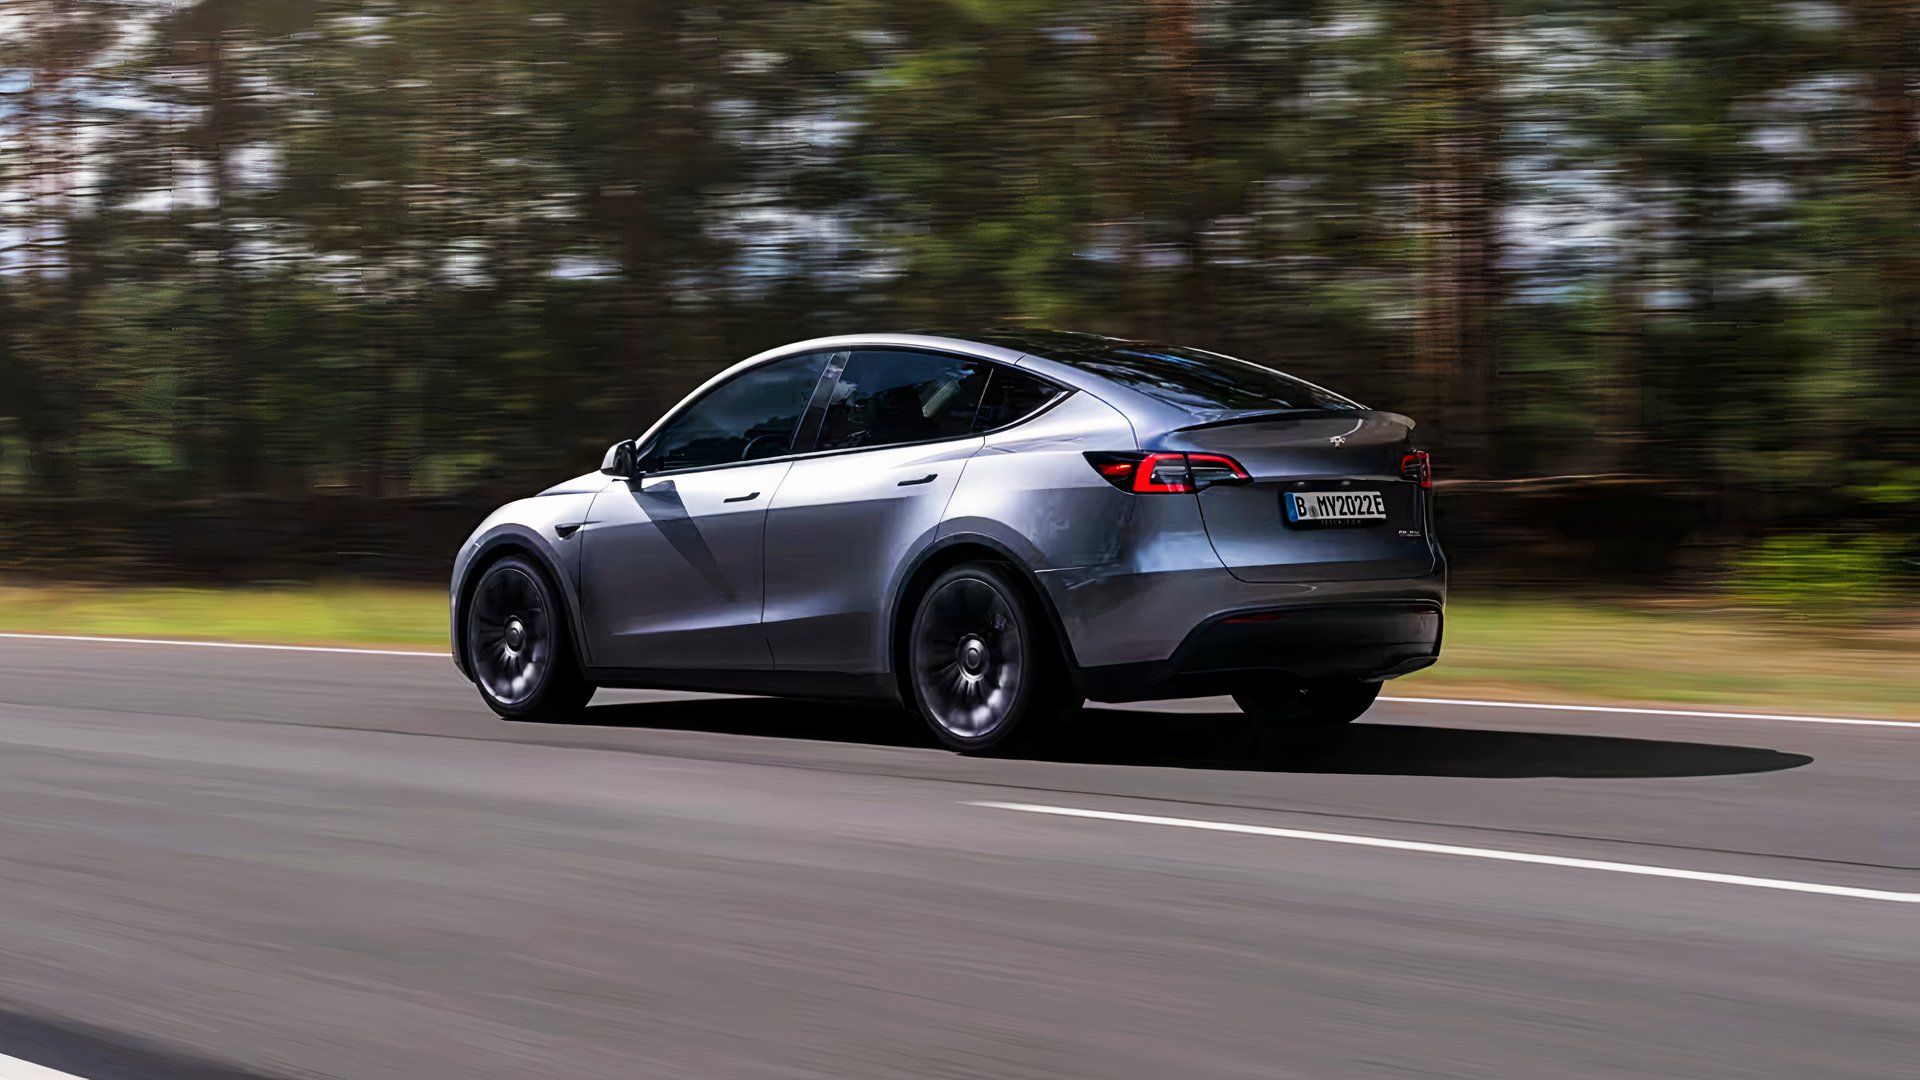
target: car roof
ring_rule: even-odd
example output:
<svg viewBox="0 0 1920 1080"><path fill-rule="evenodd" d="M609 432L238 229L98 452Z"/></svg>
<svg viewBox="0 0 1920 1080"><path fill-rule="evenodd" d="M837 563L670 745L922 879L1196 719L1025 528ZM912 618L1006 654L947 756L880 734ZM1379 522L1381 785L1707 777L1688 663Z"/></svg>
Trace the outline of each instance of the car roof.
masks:
<svg viewBox="0 0 1920 1080"><path fill-rule="evenodd" d="M1076 332L1016 327L1005 327L961 332L880 332L826 336L794 342L761 352L722 371L689 395L682 406L741 371L784 357L808 352L868 348L926 349L981 358L1019 367L1102 401L1120 411L1139 433L1169 430L1225 415L1176 405L1109 378L1075 361L1092 361L1117 349L1157 349L1169 347L1165 343ZM647 431L648 436L680 410L677 406Z"/></svg>
<svg viewBox="0 0 1920 1080"><path fill-rule="evenodd" d="M927 332L873 332L819 337L786 344L764 351L737 364L734 368L747 368L763 361L798 353L880 347L916 348L958 352L1008 363L1017 363L1025 351L973 338Z"/></svg>
<svg viewBox="0 0 1920 1080"><path fill-rule="evenodd" d="M969 340L1018 350L1024 353L1063 357L1070 356L1095 355L1118 346L1145 346L1153 343L1135 339L1126 339L1083 332L1017 327L1003 327L978 331L965 336Z"/></svg>
<svg viewBox="0 0 1920 1080"><path fill-rule="evenodd" d="M1058 353L1077 342L1077 350L1088 352L1125 343L1120 339L1058 331L1035 331L1015 328L957 332L919 331L848 334L808 339L766 350L719 373L707 385L716 384L745 369L786 356L815 351L886 347L931 350L977 357L1029 370L1059 384L1088 394L1120 410L1132 422L1158 426L1176 426L1186 419L1186 414L1100 376L1052 358L1048 352Z"/></svg>

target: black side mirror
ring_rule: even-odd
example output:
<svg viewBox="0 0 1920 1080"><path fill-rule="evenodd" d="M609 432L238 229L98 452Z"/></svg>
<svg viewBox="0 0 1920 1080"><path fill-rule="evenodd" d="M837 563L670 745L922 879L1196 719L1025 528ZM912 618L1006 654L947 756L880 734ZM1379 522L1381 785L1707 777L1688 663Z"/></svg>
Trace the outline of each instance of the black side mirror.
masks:
<svg viewBox="0 0 1920 1080"><path fill-rule="evenodd" d="M610 476L622 478L633 478L637 465L635 443L631 440L623 440L610 447L604 457L599 471Z"/></svg>

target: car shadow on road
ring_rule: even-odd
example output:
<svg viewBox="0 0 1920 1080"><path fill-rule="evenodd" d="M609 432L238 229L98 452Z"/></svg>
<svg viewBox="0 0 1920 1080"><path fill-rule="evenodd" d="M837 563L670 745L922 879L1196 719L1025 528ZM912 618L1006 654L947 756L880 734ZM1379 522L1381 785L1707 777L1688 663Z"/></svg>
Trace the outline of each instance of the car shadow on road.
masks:
<svg viewBox="0 0 1920 1080"><path fill-rule="evenodd" d="M1810 764L1812 757L1760 747L1569 733L1404 725L1362 722L1327 733L1257 738L1233 717L1101 711L1086 718L1102 724L1103 738L1084 740L1073 761L1197 768L1230 768L1303 773L1490 778L1648 778L1718 776L1778 771ZM1214 719L1218 730L1188 735L1201 745L1182 747L1176 740L1199 719Z"/></svg>
<svg viewBox="0 0 1920 1080"><path fill-rule="evenodd" d="M1009 757L1065 763L1272 772L1484 778L1650 778L1736 775L1794 769L1813 761L1806 755L1750 746L1567 733L1360 723L1324 735L1258 737L1239 716L1231 714L1104 709L1093 706L1065 728ZM761 698L726 698L600 705L588 709L584 723L591 726L688 731L898 747L931 747L936 745L919 720L899 710Z"/></svg>
<svg viewBox="0 0 1920 1080"><path fill-rule="evenodd" d="M191 1077L197 1080L263 1080L267 1075L197 1057L187 1050L169 1047L132 1034L78 1022L0 1009L0 1045L31 1059L32 1063L0 1058L0 1077L46 1077L83 1076L93 1080L130 1080L159 1077Z"/></svg>

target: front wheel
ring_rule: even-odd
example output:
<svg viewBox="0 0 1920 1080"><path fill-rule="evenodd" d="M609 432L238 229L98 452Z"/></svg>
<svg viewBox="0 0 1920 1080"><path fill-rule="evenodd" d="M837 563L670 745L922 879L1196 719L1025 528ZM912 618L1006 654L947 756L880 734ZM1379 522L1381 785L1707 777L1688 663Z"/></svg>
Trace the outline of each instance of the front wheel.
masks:
<svg viewBox="0 0 1920 1080"><path fill-rule="evenodd" d="M1338 727L1355 721L1370 708L1380 693L1382 684L1375 682L1338 682L1326 683L1249 687L1233 693L1233 698L1245 714L1263 727L1292 731L1308 731Z"/></svg>
<svg viewBox="0 0 1920 1080"><path fill-rule="evenodd" d="M488 567L475 587L466 612L466 646L469 669L485 703L501 716L510 719L558 722L576 719L595 690L582 674L572 647L565 611L544 573L526 559L509 555Z"/></svg>
<svg viewBox="0 0 1920 1080"><path fill-rule="evenodd" d="M1005 748L1014 738L1031 736L1066 708L1070 697L1064 671L1043 622L1022 590L1006 571L987 563L969 563L946 570L921 594L908 633L908 677L913 703L943 744L964 752L982 753Z"/></svg>

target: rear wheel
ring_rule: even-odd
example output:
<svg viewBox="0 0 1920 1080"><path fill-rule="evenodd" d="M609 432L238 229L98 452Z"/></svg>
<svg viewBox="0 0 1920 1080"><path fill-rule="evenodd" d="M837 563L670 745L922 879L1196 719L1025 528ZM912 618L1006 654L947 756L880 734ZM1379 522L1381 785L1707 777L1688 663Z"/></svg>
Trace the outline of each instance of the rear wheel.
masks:
<svg viewBox="0 0 1920 1080"><path fill-rule="evenodd" d="M543 572L523 557L509 555L488 567L475 587L466 612L466 651L471 674L487 705L505 718L544 721L575 720L595 690L581 673L560 601Z"/></svg>
<svg viewBox="0 0 1920 1080"><path fill-rule="evenodd" d="M1356 720L1370 708L1380 693L1381 684L1377 682L1337 682L1290 685L1250 687L1233 693L1233 698L1245 714L1263 727L1292 731L1310 731L1336 728Z"/></svg>
<svg viewBox="0 0 1920 1080"><path fill-rule="evenodd" d="M1005 570L987 563L967 563L942 572L923 593L914 610L907 641L908 680L914 705L944 745L966 752L989 752L1034 735L1073 701L1062 664L1026 594Z"/></svg>

